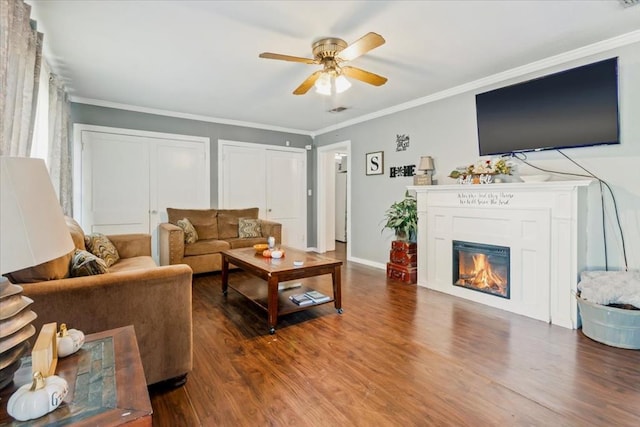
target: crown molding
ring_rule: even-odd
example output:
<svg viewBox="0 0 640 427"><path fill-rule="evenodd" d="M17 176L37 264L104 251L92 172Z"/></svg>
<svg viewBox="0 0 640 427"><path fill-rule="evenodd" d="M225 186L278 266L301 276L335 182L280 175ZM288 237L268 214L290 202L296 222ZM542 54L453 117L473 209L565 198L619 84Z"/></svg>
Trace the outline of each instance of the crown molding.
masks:
<svg viewBox="0 0 640 427"><path fill-rule="evenodd" d="M313 131L273 126L264 124L212 117L144 107L101 100L71 96L71 101L77 103L138 112L171 117L273 131L305 135L314 138L319 135L420 106L478 89L545 69L635 43L640 42L640 30L637 30L537 61L467 83L391 107L323 128Z"/></svg>
<svg viewBox="0 0 640 427"><path fill-rule="evenodd" d="M569 62L635 43L640 42L640 30L632 32L598 42L534 62L467 83L439 92L366 115L317 130L311 136L313 137L350 126L413 108L498 83Z"/></svg>
<svg viewBox="0 0 640 427"><path fill-rule="evenodd" d="M266 130L280 132L313 136L311 131L274 126L264 124L212 117L200 115L171 111L119 103L95 99L72 96L70 98L72 102L76 103L137 112L165 116L206 122Z"/></svg>

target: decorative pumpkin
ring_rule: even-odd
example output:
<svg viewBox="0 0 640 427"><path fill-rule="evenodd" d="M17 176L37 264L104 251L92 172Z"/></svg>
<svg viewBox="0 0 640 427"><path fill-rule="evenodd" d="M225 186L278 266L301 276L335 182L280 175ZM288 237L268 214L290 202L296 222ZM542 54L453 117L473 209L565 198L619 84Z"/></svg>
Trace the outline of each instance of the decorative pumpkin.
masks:
<svg viewBox="0 0 640 427"><path fill-rule="evenodd" d="M83 332L75 329L71 329L67 330L66 324L60 324L60 330L57 335L57 349L58 357L62 358L74 353L81 348L85 341L85 336Z"/></svg>
<svg viewBox="0 0 640 427"><path fill-rule="evenodd" d="M267 258L271 257L271 250L267 249L263 251L262 254L263 257L267 257Z"/></svg>
<svg viewBox="0 0 640 427"><path fill-rule="evenodd" d="M18 421L25 421L41 417L54 410L61 404L68 392L68 383L62 378L54 375L44 378L38 370L34 375L32 384L27 384L22 386L12 394L7 403L7 413Z"/></svg>

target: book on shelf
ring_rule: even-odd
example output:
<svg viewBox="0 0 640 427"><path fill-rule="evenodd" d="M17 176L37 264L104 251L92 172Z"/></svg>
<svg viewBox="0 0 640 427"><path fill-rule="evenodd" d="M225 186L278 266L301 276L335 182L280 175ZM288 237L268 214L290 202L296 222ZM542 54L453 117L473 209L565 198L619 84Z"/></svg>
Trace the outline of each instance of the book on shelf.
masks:
<svg viewBox="0 0 640 427"><path fill-rule="evenodd" d="M314 300L304 294L295 294L297 295L292 295L288 298L296 304L301 306L313 304Z"/></svg>
<svg viewBox="0 0 640 427"><path fill-rule="evenodd" d="M328 301L332 298L320 292L315 290L310 290L312 291L307 291L304 295L311 299L315 303L320 303Z"/></svg>

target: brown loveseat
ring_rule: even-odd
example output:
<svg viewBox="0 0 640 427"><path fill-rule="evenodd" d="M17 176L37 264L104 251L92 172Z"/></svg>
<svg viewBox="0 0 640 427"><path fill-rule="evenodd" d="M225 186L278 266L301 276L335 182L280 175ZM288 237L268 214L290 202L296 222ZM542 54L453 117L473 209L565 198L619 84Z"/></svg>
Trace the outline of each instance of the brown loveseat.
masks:
<svg viewBox="0 0 640 427"><path fill-rule="evenodd" d="M121 258L103 274L70 278L68 272L49 272L47 277L67 277L31 283L19 283L24 289L23 294L33 300L32 309L38 316L33 323L39 332L43 324L53 322L62 323L88 334L129 325L134 327L147 384L152 384L167 380L177 385L186 379L186 374L192 370L192 319L191 290L192 270L186 265L158 267L151 257L151 236L147 234L109 235ZM72 218L66 218L76 248L85 249L84 232ZM22 271L22 277L28 277L28 272ZM47 268L46 263L35 268Z"/></svg>
<svg viewBox="0 0 640 427"><path fill-rule="evenodd" d="M250 247L258 243L266 243L268 236L274 237L277 243L281 243L281 224L263 219L258 219L259 208L237 209L181 209L167 208L169 222L160 224L159 229L160 253L160 265L168 265L184 263L190 266L194 273L221 271L222 259L220 254L221 250L246 247ZM260 226L261 234L257 237L240 237L239 222L241 218L257 220ZM186 217L195 228L199 239L194 243L185 243L185 233L176 223Z"/></svg>

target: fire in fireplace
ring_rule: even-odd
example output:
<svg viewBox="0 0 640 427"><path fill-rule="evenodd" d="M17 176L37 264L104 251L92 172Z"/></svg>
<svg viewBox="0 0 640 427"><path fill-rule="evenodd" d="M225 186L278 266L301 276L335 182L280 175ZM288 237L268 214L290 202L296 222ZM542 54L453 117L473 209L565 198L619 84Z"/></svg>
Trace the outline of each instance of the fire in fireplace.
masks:
<svg viewBox="0 0 640 427"><path fill-rule="evenodd" d="M510 275L510 248L501 246L453 240L453 285L459 286L509 299L510 295L509 279Z"/></svg>

